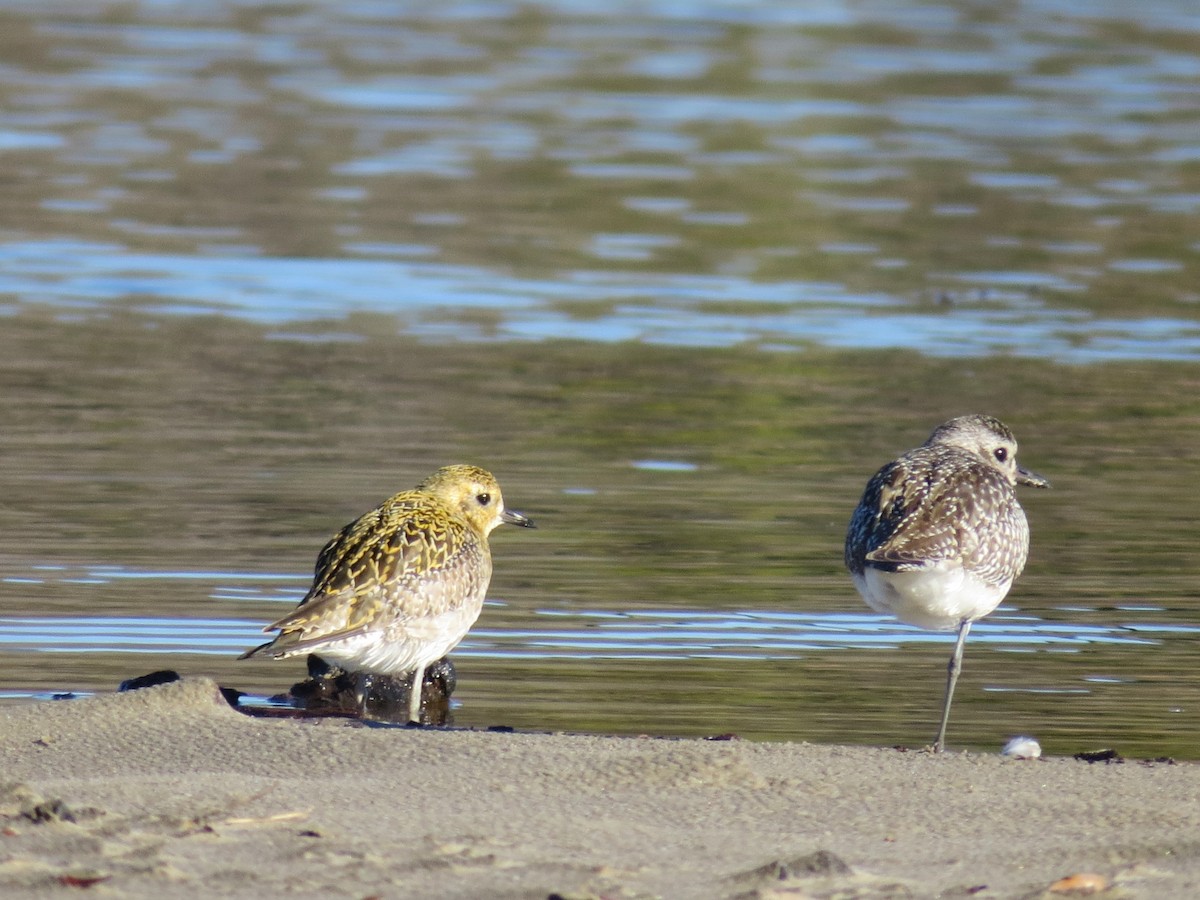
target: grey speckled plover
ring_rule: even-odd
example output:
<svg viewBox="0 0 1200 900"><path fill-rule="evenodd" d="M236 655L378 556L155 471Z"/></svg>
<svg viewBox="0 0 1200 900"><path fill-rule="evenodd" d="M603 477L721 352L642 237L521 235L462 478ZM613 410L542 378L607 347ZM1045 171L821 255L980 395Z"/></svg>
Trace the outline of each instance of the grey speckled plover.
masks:
<svg viewBox="0 0 1200 900"><path fill-rule="evenodd" d="M1048 480L1017 465L1017 442L1011 430L998 419L980 414L957 417L937 427L926 442L882 467L870 480L850 521L845 544L845 562L861 595L871 608L922 628L958 632L949 665L942 716L932 751L941 753L965 640L973 622L992 612L1004 598L1026 563L1029 541L1028 521L1017 499L1015 485L1049 488Z"/></svg>
<svg viewBox="0 0 1200 900"><path fill-rule="evenodd" d="M499 485L489 472L474 466L456 465L440 468L412 490L399 493L343 528L319 553L313 584L297 608L263 629L280 633L272 640L244 653L241 658L259 655L281 658L313 653L349 672L390 675L414 672L409 702L409 720L419 723L424 669L456 647L480 615L492 571L488 535L502 523L533 527L529 518L505 508Z"/></svg>

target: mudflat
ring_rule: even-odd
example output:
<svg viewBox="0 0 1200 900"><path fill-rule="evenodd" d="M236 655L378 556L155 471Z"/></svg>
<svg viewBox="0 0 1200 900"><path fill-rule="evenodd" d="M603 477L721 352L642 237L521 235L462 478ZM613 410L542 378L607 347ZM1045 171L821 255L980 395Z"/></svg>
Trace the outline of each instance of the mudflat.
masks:
<svg viewBox="0 0 1200 900"><path fill-rule="evenodd" d="M167 686L77 700L0 707L0 893L9 898L63 894L134 897L259 897L268 896L501 898L978 897L1072 896L1071 888L1106 897L1189 898L1200 895L1200 766L1162 762L1088 763L1073 759L1009 760L996 755L908 752L889 748L384 727L337 719L280 720L249 717L229 707L210 678L190 678Z"/></svg>

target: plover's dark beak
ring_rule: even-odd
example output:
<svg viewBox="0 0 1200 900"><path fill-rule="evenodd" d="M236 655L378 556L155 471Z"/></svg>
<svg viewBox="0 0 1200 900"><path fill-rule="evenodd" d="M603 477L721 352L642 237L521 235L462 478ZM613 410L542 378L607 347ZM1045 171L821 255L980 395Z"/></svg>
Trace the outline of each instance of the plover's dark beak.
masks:
<svg viewBox="0 0 1200 900"><path fill-rule="evenodd" d="M525 516L517 512L505 509L500 514L501 521L505 523L528 528L536 528L534 522Z"/></svg>
<svg viewBox="0 0 1200 900"><path fill-rule="evenodd" d="M1050 488L1051 486L1048 480L1042 476L1018 465L1017 470L1017 483L1023 485L1039 488Z"/></svg>

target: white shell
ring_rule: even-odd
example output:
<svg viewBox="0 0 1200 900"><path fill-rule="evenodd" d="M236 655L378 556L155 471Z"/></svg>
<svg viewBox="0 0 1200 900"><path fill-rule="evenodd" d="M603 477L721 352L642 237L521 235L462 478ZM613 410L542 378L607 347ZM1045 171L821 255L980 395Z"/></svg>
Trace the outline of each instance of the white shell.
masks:
<svg viewBox="0 0 1200 900"><path fill-rule="evenodd" d="M1036 739L1026 736L1017 736L1009 740L1001 751L1002 756L1015 759L1038 759L1041 755L1041 748Z"/></svg>

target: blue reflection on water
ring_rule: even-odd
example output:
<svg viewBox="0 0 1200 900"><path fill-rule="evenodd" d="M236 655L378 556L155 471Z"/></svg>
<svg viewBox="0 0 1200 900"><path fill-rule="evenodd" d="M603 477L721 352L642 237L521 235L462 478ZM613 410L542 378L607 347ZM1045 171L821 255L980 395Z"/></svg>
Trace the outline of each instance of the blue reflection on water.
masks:
<svg viewBox="0 0 1200 900"><path fill-rule="evenodd" d="M490 627L487 618L468 634L456 654L498 658L608 658L645 659L700 658L759 659L792 658L820 650L889 648L916 643L949 643L953 634L931 632L896 622L894 618L867 612L681 609L573 610L551 608L533 611L523 627ZM129 616L0 616L0 649L9 652L97 653L112 652L235 655L261 640L264 619L238 618L243 610L223 607L232 614L213 617ZM971 641L1017 652L1041 649L1068 652L1088 644L1154 645L1169 637L1200 634L1200 626L1154 621L1164 608L1144 603L1121 608L1128 620L1118 624L1084 624L1044 620L1004 607L972 628ZM311 576L296 574L180 570L143 570L114 566L72 566L45 564L31 567L35 574L10 574L1 580L15 584L105 585L128 580L159 580L197 583L210 599L224 603L270 603L289 608L303 597ZM504 600L491 599L488 606L506 607Z"/></svg>
<svg viewBox="0 0 1200 900"><path fill-rule="evenodd" d="M769 612L710 612L695 610L645 610L622 613L590 612L583 613L541 610L537 616L566 619L575 627L539 627L535 630L506 632L477 627L459 651L465 655L532 657L618 657L647 658L698 657L755 659L784 658L811 651L845 648L893 648L906 643L948 642L953 638L904 625L889 617L870 614ZM1119 644L1155 643L1118 627L1047 623L1032 618L995 616L972 629L973 641L1013 647L1096 643Z"/></svg>
<svg viewBox="0 0 1200 900"><path fill-rule="evenodd" d="M844 648L893 648L906 643L947 642L953 638L898 624L892 618L870 614L757 612L711 612L696 610L642 610L630 612L573 612L538 610L529 629L475 628L456 652L464 656L493 657L674 659L678 658L787 659L807 652ZM0 647L15 652L87 652L236 654L261 638L261 622L224 618L108 617L0 617ZM1198 634L1200 627L1142 624L1115 627L1044 622L1025 616L998 616L975 625L971 641L1013 648L1089 644L1155 644L1151 634Z"/></svg>
<svg viewBox="0 0 1200 900"><path fill-rule="evenodd" d="M121 247L87 242L51 241L0 244L0 294L76 309L96 309L112 301L137 297L145 309L172 314L223 313L278 326L343 317L352 310L393 314L410 333L431 339L577 339L606 342L632 340L696 347L762 342L854 348L908 348L949 357L1002 352L1080 362L1122 359L1193 359L1200 354L1200 323L1167 318L1103 319L1078 311L1051 308L1025 294L1030 285L1061 292L1080 289L1063 280L1033 272L960 272L944 276L952 282L981 286L993 292L924 311L892 295L854 293L833 282L762 282L734 276L674 275L575 270L555 279L510 278L488 268L380 259L300 259L124 253ZM484 330L458 319L459 311L482 307L502 314ZM585 317L572 314L573 302L589 303ZM730 303L746 301L746 312L730 312ZM595 314L594 303L611 303L610 311Z"/></svg>
<svg viewBox="0 0 1200 900"><path fill-rule="evenodd" d="M157 653L168 652L227 654L234 647L252 643L253 624L241 620L185 619L116 616L112 617L0 617L0 646L10 650L49 652L89 652Z"/></svg>

